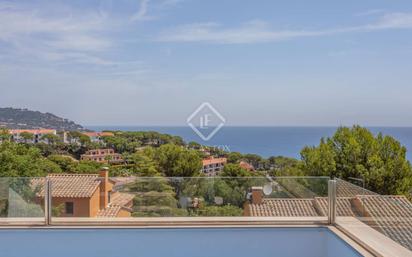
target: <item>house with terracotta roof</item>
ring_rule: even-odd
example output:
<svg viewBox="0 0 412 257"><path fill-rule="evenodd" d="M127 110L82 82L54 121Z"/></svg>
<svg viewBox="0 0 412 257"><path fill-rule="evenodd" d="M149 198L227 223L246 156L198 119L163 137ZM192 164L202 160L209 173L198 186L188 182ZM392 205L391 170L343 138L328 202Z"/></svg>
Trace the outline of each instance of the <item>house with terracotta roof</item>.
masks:
<svg viewBox="0 0 412 257"><path fill-rule="evenodd" d="M121 154L115 153L116 152L112 149L94 149L92 150L87 150L85 154L81 155L81 160L96 161L94 162L105 163L119 163L123 162L123 158L122 158Z"/></svg>
<svg viewBox="0 0 412 257"><path fill-rule="evenodd" d="M202 169L201 171L208 176L214 176L218 174L222 171L223 171L224 166L227 162L227 159L225 158L219 158L209 157L211 158L203 159L202 162Z"/></svg>
<svg viewBox="0 0 412 257"><path fill-rule="evenodd" d="M59 216L64 217L130 217L134 195L127 193L117 192L113 190L114 183L108 176L108 170L106 169L97 174L51 174L47 176L51 184L52 207L59 211ZM44 179L34 179L31 184L35 188L40 188L37 193L37 202L42 203L45 195L44 188Z"/></svg>
<svg viewBox="0 0 412 257"><path fill-rule="evenodd" d="M57 135L57 131L53 129L12 129L8 131L11 136L11 139L16 142L21 143L40 143L38 142L49 143L41 137L48 134ZM28 141L21 136L22 133L26 133L34 135L32 139Z"/></svg>

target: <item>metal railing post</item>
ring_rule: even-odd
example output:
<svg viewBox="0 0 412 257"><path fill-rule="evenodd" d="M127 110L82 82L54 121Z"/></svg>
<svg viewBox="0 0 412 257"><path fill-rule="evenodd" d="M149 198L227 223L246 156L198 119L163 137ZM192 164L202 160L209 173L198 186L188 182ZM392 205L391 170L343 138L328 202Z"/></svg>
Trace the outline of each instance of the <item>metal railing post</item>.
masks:
<svg viewBox="0 0 412 257"><path fill-rule="evenodd" d="M328 185L328 223L329 225L333 225L335 224L336 216L336 180L329 180Z"/></svg>
<svg viewBox="0 0 412 257"><path fill-rule="evenodd" d="M50 225L51 223L52 212L51 193L51 182L48 177L47 179L46 177L44 192L44 199L45 211L44 209L45 217L45 225Z"/></svg>

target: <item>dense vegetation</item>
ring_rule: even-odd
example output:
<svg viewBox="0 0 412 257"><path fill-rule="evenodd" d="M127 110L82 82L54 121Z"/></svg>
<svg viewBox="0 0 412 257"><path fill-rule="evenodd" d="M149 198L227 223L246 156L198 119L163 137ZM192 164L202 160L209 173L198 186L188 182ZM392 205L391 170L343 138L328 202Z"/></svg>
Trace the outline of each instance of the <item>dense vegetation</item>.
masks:
<svg viewBox="0 0 412 257"><path fill-rule="evenodd" d="M33 111L25 109L5 108L0 108L0 125L4 125L9 128L18 129L24 129L47 128L51 128L59 130L73 131L78 130L85 130L82 126L77 124L72 121L62 118L50 113L42 113L37 111Z"/></svg>
<svg viewBox="0 0 412 257"><path fill-rule="evenodd" d="M352 128L347 128L343 127L338 129L333 137L322 139L319 146L315 147L306 147L301 151L302 161L302 170L303 174L313 176L328 176L346 179L351 178L360 178L364 180L367 188L381 194L409 194L412 187L412 172L410 163L406 160L406 148L401 145L398 141L391 137L380 134L375 137L368 129L356 126Z"/></svg>
<svg viewBox="0 0 412 257"><path fill-rule="evenodd" d="M319 146L308 146L301 150L301 160L278 156L266 159L254 154L243 154L235 152L226 152L191 142L187 144L179 137L161 134L156 132L126 132L114 131L114 136L104 137L101 143L92 143L89 138L77 132L72 132L69 136L78 140L74 144L63 144L57 136L49 139L49 144L40 143L36 144L10 142L7 131L0 131L0 177L25 177L44 176L49 173L96 173L103 165L89 161L78 161L80 155L89 149L101 147L111 147L123 155L125 163L110 165L110 176L155 177L151 179L140 179L135 183L129 185L123 189L138 193L134 200L135 206L133 216L196 216L200 215L213 216L240 215L246 195L251 186L256 186L265 181L264 176L275 176L284 187L290 186L296 189L296 180L282 179L281 176L326 176L347 179L359 178L364 180L367 188L382 194L400 194L409 195L412 185L412 168L406 157L406 149L396 140L390 136L374 135L365 128L355 126L351 128L341 127L331 138L321 138ZM225 166L220 178L202 179L201 168L201 161L208 153L217 157L226 157L228 162ZM301 184L320 194L326 193L326 185L303 179ZM256 171L248 171L239 166L240 161L246 161L255 167Z"/></svg>

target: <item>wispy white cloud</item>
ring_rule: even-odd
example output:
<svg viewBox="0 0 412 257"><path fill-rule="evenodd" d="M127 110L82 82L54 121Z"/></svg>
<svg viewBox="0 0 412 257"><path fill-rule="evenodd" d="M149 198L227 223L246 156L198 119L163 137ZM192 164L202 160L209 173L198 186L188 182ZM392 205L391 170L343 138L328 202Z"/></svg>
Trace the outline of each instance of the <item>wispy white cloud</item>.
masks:
<svg viewBox="0 0 412 257"><path fill-rule="evenodd" d="M153 19L148 13L150 0L139 0L139 10L131 17L125 14L120 17L111 14L112 10L111 1L97 8L78 8L58 3L47 5L47 7L34 5L29 2L0 2L0 50L0 58L13 60L18 56L28 60L27 56L40 60L49 61L83 63L88 63L98 65L107 65L112 62L105 59L105 53L109 52L123 42L125 42L124 38L113 37L113 33L117 33L119 27L121 30L136 29L126 26L131 26L130 19L137 21ZM165 4L170 1L168 5L177 4L177 0L165 0L156 4Z"/></svg>
<svg viewBox="0 0 412 257"><path fill-rule="evenodd" d="M165 0L160 4L163 6L174 6L181 3L185 1L186 0Z"/></svg>
<svg viewBox="0 0 412 257"><path fill-rule="evenodd" d="M226 28L217 23L198 23L183 25L164 31L154 39L157 41L166 42L201 42L223 44L237 44L260 43L281 41L295 38L324 36L338 34L354 32L366 32L390 29L403 29L412 28L412 13L389 13L381 16L376 22L364 25L336 28L313 30L275 30L271 28L270 24L260 21L253 21L245 23L238 27Z"/></svg>
<svg viewBox="0 0 412 257"><path fill-rule="evenodd" d="M159 11L172 8L182 3L187 0L154 0L156 1L148 0L137 0L139 4L137 12L134 13L130 18L131 21L145 21L156 20L162 17L160 13L159 15Z"/></svg>
<svg viewBox="0 0 412 257"><path fill-rule="evenodd" d="M412 13L408 13L396 12L397 13L392 13L384 14L377 22L361 27L360 28L360 29L371 30L394 29L399 29L412 28Z"/></svg>
<svg viewBox="0 0 412 257"><path fill-rule="evenodd" d="M24 66L28 67L39 66L70 71L83 72L87 71L91 73L101 75L123 76L129 74L133 75L147 73L149 69L131 56L124 58L119 52L122 46L129 44L130 33L136 33L136 29L133 23L129 23L132 11L116 13L112 5L112 1L108 0L96 7L85 5L85 8L63 4L59 2L52 2L47 5L35 5L30 2L0 1L0 59L2 64L18 67ZM150 19L148 13L150 0L139 0L139 11L133 15L136 20ZM159 13L165 11L158 9L160 5L170 1L167 5L175 5L172 0L164 0L153 3L153 13Z"/></svg>
<svg viewBox="0 0 412 257"><path fill-rule="evenodd" d="M263 22L254 21L243 24L239 27L235 28L223 28L219 23L198 23L185 25L163 32L157 39L158 41L173 42L199 42L224 43L230 44L253 43L278 41L296 37L313 36L321 35L327 33L326 31L303 31L287 30L279 31L271 30L269 25Z"/></svg>
<svg viewBox="0 0 412 257"><path fill-rule="evenodd" d="M154 17L148 16L148 8L149 0L140 0L139 10L134 14L131 18L132 21L136 21L149 20L154 19Z"/></svg>
<svg viewBox="0 0 412 257"><path fill-rule="evenodd" d="M356 16L367 16L381 14L385 12L385 10L381 9L372 9L370 10L369 10L357 13L357 14L354 15Z"/></svg>
<svg viewBox="0 0 412 257"><path fill-rule="evenodd" d="M85 63L90 62L96 64L101 64L105 62L94 56L98 53L107 50L113 45L113 41L108 37L104 35L106 30L110 27L110 23L99 15L92 12L88 12L70 11L58 16L51 16L41 10L28 6L9 3L0 5L0 43L4 43L0 51L0 56L13 56L24 55L47 61L69 59Z"/></svg>
<svg viewBox="0 0 412 257"><path fill-rule="evenodd" d="M100 17L91 13L68 13L63 17L49 17L38 10L33 10L15 5L9 5L8 7L0 6L0 39L11 44L19 39L41 38L46 45L62 48L70 48L80 50L101 50L110 46L109 40L98 34L105 29L108 24Z"/></svg>

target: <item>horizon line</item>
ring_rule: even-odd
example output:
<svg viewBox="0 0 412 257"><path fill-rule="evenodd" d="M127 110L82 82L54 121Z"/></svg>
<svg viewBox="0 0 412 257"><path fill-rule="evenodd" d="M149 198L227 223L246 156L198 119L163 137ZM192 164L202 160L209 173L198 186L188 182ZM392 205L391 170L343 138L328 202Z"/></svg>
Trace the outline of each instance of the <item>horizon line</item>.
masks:
<svg viewBox="0 0 412 257"><path fill-rule="evenodd" d="M236 128L238 127L249 128L247 127L254 128L266 128L264 127L271 128L275 127L284 128L293 128L297 127L308 128L331 128L348 127L359 126L367 128L412 128L412 125L365 125L354 124L350 125L226 125L222 127ZM153 124L138 125L140 124L134 125L107 125L101 124L99 125L81 125L86 128L89 127L140 127L144 128L153 127L157 127L155 128L161 127L168 128L177 127L181 128L184 127L191 128L187 125L167 125L157 124L151 125Z"/></svg>

